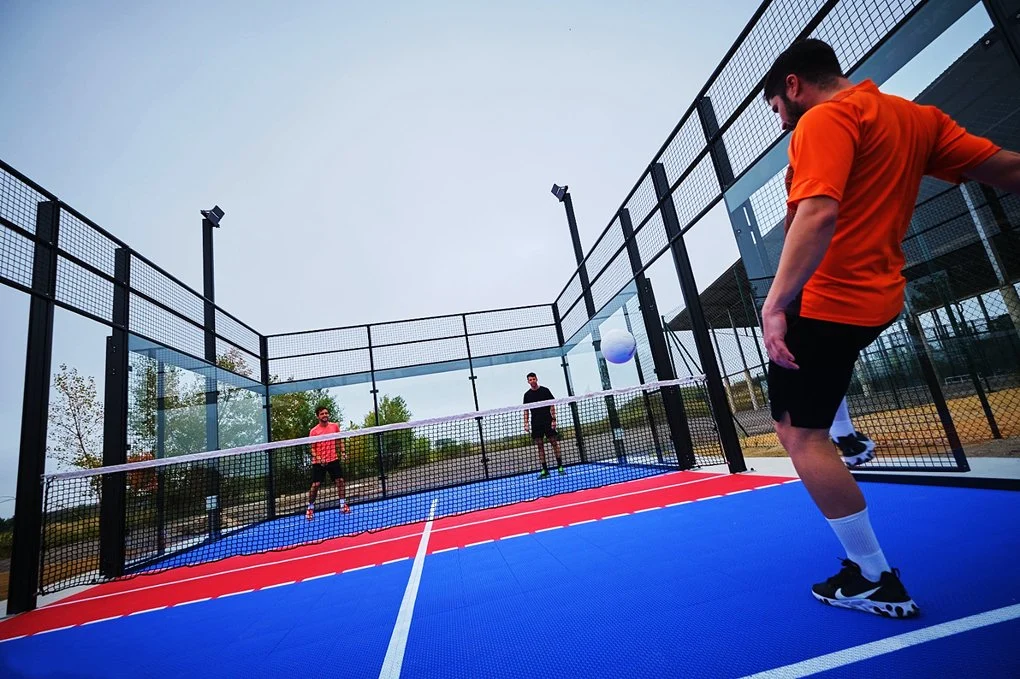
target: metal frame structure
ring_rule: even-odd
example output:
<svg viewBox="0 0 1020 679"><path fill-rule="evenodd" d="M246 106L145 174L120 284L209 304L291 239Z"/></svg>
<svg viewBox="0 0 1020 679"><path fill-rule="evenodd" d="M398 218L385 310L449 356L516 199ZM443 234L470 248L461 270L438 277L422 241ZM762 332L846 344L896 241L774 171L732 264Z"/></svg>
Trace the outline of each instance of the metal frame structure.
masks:
<svg viewBox="0 0 1020 679"><path fill-rule="evenodd" d="M127 355L136 350L182 357L206 377L207 446L217 447L217 397L221 383L251 389L262 397L269 438L270 396L291 391L369 382L375 400L379 380L466 368L476 403L475 370L484 365L560 356L570 395L574 394L566 352L589 338L598 349L600 323L622 308L628 321L639 310L646 378L667 379L675 375L674 357L645 271L668 251L675 268L701 369L707 376L707 398L725 459L733 473L746 469L709 323L692 272L684 235L723 200L732 216L749 215L740 229L734 216L736 242L753 285L768 278L766 255L750 201L785 162L784 137L759 101L764 70L779 51L799 36L818 36L833 44L851 74L879 79L897 71L912 55L912 46L896 40L907 24L932 39L976 2L972 0L888 0L882 10L852 0L767 0L761 4L648 165L587 254L582 255L576 238L577 269L551 304L275 335L261 334L215 304L212 282L212 225L204 214L205 292L200 295L4 162L0 169L0 282L31 296L8 613L34 608L43 499L39 479L44 472L55 308L63 308L112 328L107 348L104 464L126 460ZM103 492L102 571L115 576L123 567L122 490L112 486ZM681 468L696 465L683 400L667 394L666 417L671 441ZM1020 65L1020 29L1005 0L982 0L1008 52ZM960 470L967 465L944 403L937 409ZM231 370L221 366L224 354L232 354ZM273 375L294 377L281 383Z"/></svg>

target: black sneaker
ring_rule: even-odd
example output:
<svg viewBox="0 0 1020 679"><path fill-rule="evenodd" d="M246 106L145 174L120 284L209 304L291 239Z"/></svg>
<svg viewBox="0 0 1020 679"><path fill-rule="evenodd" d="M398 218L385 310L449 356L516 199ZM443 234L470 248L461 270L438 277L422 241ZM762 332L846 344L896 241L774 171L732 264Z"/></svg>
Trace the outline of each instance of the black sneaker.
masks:
<svg viewBox="0 0 1020 679"><path fill-rule="evenodd" d="M839 450L847 467L850 468L864 463L872 459L874 456L875 443L866 435L855 431L853 434L833 439L832 440Z"/></svg>
<svg viewBox="0 0 1020 679"><path fill-rule="evenodd" d="M907 593L899 578L898 570L894 569L882 573L878 583L866 579L862 574L859 565L845 558L842 562L843 567L840 572L823 583L815 584L812 588L813 596L824 604L866 612L885 617L907 618L919 615L920 609Z"/></svg>

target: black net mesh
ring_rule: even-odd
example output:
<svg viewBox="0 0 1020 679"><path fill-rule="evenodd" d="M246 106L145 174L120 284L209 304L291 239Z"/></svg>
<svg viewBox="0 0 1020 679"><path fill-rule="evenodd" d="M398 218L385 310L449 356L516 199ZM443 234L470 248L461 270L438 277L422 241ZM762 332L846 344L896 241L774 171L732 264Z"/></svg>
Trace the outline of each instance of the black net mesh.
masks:
<svg viewBox="0 0 1020 679"><path fill-rule="evenodd" d="M444 418L397 424L325 436L166 459L154 459L102 470L46 476L40 592L102 581L100 557L112 539L129 575L149 573L236 556L290 548L314 542L423 521L436 500L436 518L636 479L679 469L678 458L670 439L662 389L679 390L700 463L720 463L719 445L699 379L686 382L663 383ZM551 474L541 479L538 449L530 433L555 431L543 444ZM308 513L310 485L316 477L321 481L312 513ZM609 400L618 412L618 429L610 425ZM342 485L330 476L331 462L336 458ZM542 420L541 408L549 408L556 421ZM313 456L324 466L314 468Z"/></svg>

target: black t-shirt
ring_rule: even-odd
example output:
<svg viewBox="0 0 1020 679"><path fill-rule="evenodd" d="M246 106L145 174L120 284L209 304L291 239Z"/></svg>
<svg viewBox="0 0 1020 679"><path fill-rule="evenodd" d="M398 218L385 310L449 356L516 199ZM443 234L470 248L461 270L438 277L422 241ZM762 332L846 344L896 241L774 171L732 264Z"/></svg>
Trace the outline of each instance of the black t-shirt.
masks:
<svg viewBox="0 0 1020 679"><path fill-rule="evenodd" d="M544 386L540 386L536 389L529 389L525 392L523 401L525 404L542 401L553 400L554 397L550 390ZM531 410L531 417L534 422L543 423L549 423L552 419L550 406L535 408Z"/></svg>

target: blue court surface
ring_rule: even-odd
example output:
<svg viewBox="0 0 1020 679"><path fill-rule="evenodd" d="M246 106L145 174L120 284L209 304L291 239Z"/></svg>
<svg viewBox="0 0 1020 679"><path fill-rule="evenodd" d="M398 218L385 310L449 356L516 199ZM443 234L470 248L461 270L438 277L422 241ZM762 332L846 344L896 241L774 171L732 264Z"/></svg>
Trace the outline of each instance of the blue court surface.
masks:
<svg viewBox="0 0 1020 679"><path fill-rule="evenodd" d="M840 546L800 483L791 483L489 542L295 584L0 642L0 677L365 677L450 678L571 677L575 678L796 676L853 677L1020 677L1020 580L1015 575L1020 548L1020 492L865 483L875 529L922 613L917 619L895 620L822 606L810 596L809 586L839 570Z"/></svg>
<svg viewBox="0 0 1020 679"><path fill-rule="evenodd" d="M141 572L198 564L237 555L254 554L276 549L285 549L294 545L384 529L397 524L424 522L429 515L432 501L436 499L435 518L475 511L489 507L526 501L660 475L670 467L635 464L588 463L570 466L568 475L554 475L541 483L536 483L536 474L532 473L482 481L440 489L430 493L417 493L389 498L360 505L358 511L345 515L333 510L320 513L328 519L312 523L306 521L303 509L298 513L253 525L216 540L171 555L137 569Z"/></svg>

